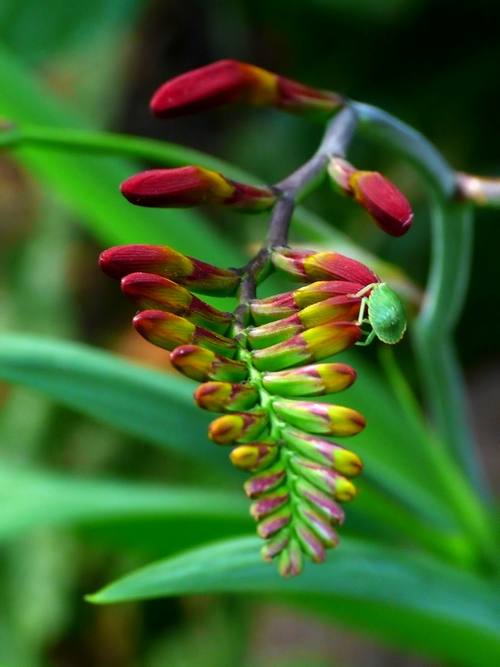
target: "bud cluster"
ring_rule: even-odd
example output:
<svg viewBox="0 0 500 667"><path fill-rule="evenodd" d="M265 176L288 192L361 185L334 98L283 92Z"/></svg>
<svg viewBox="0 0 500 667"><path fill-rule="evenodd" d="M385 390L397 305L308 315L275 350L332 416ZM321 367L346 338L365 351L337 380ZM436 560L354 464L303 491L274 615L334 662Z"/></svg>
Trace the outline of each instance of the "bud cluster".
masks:
<svg viewBox="0 0 500 667"><path fill-rule="evenodd" d="M378 172L360 172L332 150L333 123L349 117L349 110L344 108L329 126L329 139L306 165L276 186L253 186L233 181L219 173L197 166L150 170L128 178L121 186L121 193L133 204L149 207L224 206L250 213L273 209L271 241L242 269L223 269L186 256L166 246L148 245L120 246L104 251L99 265L111 277L120 279L123 292L140 309L132 321L137 331L150 342L169 351L173 367L200 384L193 395L199 408L221 414L210 423L208 437L218 445L232 447L229 457L236 468L251 474L244 486L259 535L267 541L261 552L265 560L277 559L279 572L286 577L301 573L304 554L314 562L323 562L328 547L336 546L338 539L335 529L345 518L339 503L354 499L357 490L350 479L361 473L362 463L358 456L330 439L357 435L366 426L363 416L353 409L317 400L348 388L357 378L352 367L328 359L361 341L363 322L373 325L371 335L392 344L401 338L406 325L400 301L368 267L339 253L289 249L286 245L287 229L296 200L326 167L339 190L360 202L383 230L397 237L408 231L413 214L405 197ZM317 90L245 63L226 59L173 79L160 87L150 103L154 114L166 119L238 102L266 106L325 122L348 102L334 93ZM289 292L262 299L253 298L258 282L272 269L303 285ZM224 297L238 294L239 307L232 313L216 309L199 298L197 294Z"/></svg>
<svg viewBox="0 0 500 667"><path fill-rule="evenodd" d="M248 305L252 323L239 335L234 334L234 315L208 305L192 292L222 296L234 294L241 278L234 269L221 269L183 255L166 246L132 245L107 249L100 257L100 267L111 277L120 278L123 292L140 309L132 321L137 331L150 342L171 352L172 365L185 375L201 383L193 395L199 408L223 414L210 423L209 437L215 444L233 446L229 457L236 468L253 474L244 485L247 495L252 499L251 514L258 523L258 534L267 541L262 554L267 561L277 555L279 570L285 577L300 573L304 554L316 563L325 560L325 549L338 544L334 526L341 524L344 516L339 503L354 499L357 490L349 479L360 473L363 464L355 454L327 438L353 436L366 426L363 416L350 408L308 400L342 391L357 379L354 369L343 363L322 361L354 345L363 334L357 321L362 298L357 293L379 282L377 276L363 265L336 252L318 252L281 248L272 253L273 266L293 280L309 283L295 290L264 299L255 299Z"/></svg>

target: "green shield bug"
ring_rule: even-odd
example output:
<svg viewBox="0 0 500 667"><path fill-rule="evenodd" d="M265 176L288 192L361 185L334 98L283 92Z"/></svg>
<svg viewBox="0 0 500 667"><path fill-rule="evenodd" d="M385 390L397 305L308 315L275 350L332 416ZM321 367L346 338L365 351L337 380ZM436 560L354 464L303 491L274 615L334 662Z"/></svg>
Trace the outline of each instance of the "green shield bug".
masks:
<svg viewBox="0 0 500 667"><path fill-rule="evenodd" d="M357 324L360 325L364 322L368 322L371 326L372 330L365 342L357 344L360 345L369 345L376 335L383 342L387 344L395 344L401 339L406 329L406 321L403 306L397 295L384 283L372 283L356 294L356 296L361 296L371 290L370 296L362 298ZM368 306L368 318L364 319L365 310Z"/></svg>

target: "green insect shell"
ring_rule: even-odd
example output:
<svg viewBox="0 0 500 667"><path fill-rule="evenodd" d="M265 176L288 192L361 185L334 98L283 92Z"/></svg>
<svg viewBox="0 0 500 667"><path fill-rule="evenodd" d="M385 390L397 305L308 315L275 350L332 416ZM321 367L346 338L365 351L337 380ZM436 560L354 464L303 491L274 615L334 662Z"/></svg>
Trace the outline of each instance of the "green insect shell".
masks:
<svg viewBox="0 0 500 667"><path fill-rule="evenodd" d="M372 331L364 344L369 344L376 335L383 342L387 344L395 344L401 339L406 329L406 320L403 306L397 295L384 283L378 283L371 286L372 291L369 297L363 299L360 310L359 323L363 322L363 314L367 305L368 309L368 321L372 327Z"/></svg>

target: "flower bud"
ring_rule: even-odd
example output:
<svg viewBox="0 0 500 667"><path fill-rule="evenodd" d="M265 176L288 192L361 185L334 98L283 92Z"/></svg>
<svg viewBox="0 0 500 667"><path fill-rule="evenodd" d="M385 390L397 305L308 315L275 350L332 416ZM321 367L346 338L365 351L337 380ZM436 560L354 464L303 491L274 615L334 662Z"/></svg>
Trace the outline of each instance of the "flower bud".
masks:
<svg viewBox="0 0 500 667"><path fill-rule="evenodd" d="M289 424L309 433L345 437L357 434L365 427L366 422L362 415L356 411L346 407L322 403L316 403L305 401L298 401L286 399L278 399L273 401L273 408L277 415Z"/></svg>
<svg viewBox="0 0 500 667"><path fill-rule="evenodd" d="M261 549L261 555L264 561L270 563L273 558L285 549L290 540L290 532L288 528L284 528L284 529L273 535Z"/></svg>
<svg viewBox="0 0 500 667"><path fill-rule="evenodd" d="M267 516L267 517L260 521L257 527L257 532L259 536L265 539L271 537L287 525L290 521L292 517L292 511L290 506L288 503L286 506Z"/></svg>
<svg viewBox="0 0 500 667"><path fill-rule="evenodd" d="M264 324L285 318L296 313L298 310L294 300L294 292L288 292L261 299L256 299L250 302L249 306L254 322L258 325Z"/></svg>
<svg viewBox="0 0 500 667"><path fill-rule="evenodd" d="M357 492L356 488L352 482L348 479L326 467L295 456L290 458L290 464L295 473L304 478L315 486L320 490L332 495L336 501L347 502L351 500L356 496Z"/></svg>
<svg viewBox="0 0 500 667"><path fill-rule="evenodd" d="M265 470L260 472L246 480L244 487L247 496L252 499L259 498L281 485L285 479L286 473L281 462L278 462Z"/></svg>
<svg viewBox="0 0 500 667"><path fill-rule="evenodd" d="M230 453L230 459L233 465L238 469L250 472L254 472L269 467L277 458L279 451L278 447L274 443L270 444L264 443L251 443L238 446Z"/></svg>
<svg viewBox="0 0 500 667"><path fill-rule="evenodd" d="M355 199L365 208L376 223L382 230L395 237L403 236L409 229L413 219L413 212L407 199L392 183L378 172L358 171L350 176L350 185L354 193Z"/></svg>
<svg viewBox="0 0 500 667"><path fill-rule="evenodd" d="M324 546L331 548L337 546L339 541L336 531L332 528L330 524L323 519L318 513L313 510L299 504L298 511L303 521L315 534Z"/></svg>
<svg viewBox="0 0 500 667"><path fill-rule="evenodd" d="M116 246L105 251L100 255L99 262L100 267L108 276L120 279L129 274L137 272L144 272L162 276L174 281L198 293L220 296L229 296L234 294L240 282L240 275L234 269L222 269L179 253L168 246L137 244L133 245Z"/></svg>
<svg viewBox="0 0 500 667"><path fill-rule="evenodd" d="M182 373L191 379L201 382L212 380L227 382L241 382L246 380L248 376L248 370L245 364L241 361L231 360L199 346L193 345L183 345L176 348L171 352L170 359L173 366Z"/></svg>
<svg viewBox="0 0 500 667"><path fill-rule="evenodd" d="M231 313L220 311L199 299L183 287L165 277L149 273L137 272L125 276L121 281L121 288L128 298L142 310L158 309L167 311L175 315L182 316L189 321L223 334L227 331L233 319Z"/></svg>
<svg viewBox="0 0 500 667"><path fill-rule="evenodd" d="M352 385L356 378L356 371L346 364L338 363L327 363L306 366L284 371L265 373L262 378L262 384L268 392L286 397L300 397L326 395L341 391Z"/></svg>
<svg viewBox="0 0 500 667"><path fill-rule="evenodd" d="M171 351L179 346L189 344L197 344L228 357L233 357L237 349L237 343L233 340L204 328L195 325L185 319L164 311L154 310L140 311L133 319L133 324L137 331L147 340L153 344Z"/></svg>
<svg viewBox="0 0 500 667"><path fill-rule="evenodd" d="M299 575L302 571L303 567L303 557L301 548L299 543L296 538L292 538L286 547L279 553L278 560L278 571L280 575L286 578Z"/></svg>
<svg viewBox="0 0 500 667"><path fill-rule="evenodd" d="M243 212L259 212L269 210L277 200L277 194L269 187L249 185L232 181L221 174L198 166L187 166L173 169L153 169L135 175L123 182L120 188L123 195L130 203L144 207L183 208L204 205L233 207Z"/></svg>
<svg viewBox="0 0 500 667"><path fill-rule="evenodd" d="M343 509L333 499L330 494L320 491L315 485L299 477L295 483L295 488L298 494L308 501L315 509L318 512L327 519L331 524L342 525L345 517Z"/></svg>
<svg viewBox="0 0 500 667"><path fill-rule="evenodd" d="M361 459L354 453L340 446L329 441L306 434L299 430L289 427L282 430L282 437L290 448L295 452L310 460L332 468L337 472L348 477L355 477L361 473L363 466Z"/></svg>
<svg viewBox="0 0 500 667"><path fill-rule="evenodd" d="M286 487L280 487L253 502L250 508L250 512L253 518L258 521L283 506L289 500L290 495Z"/></svg>
<svg viewBox="0 0 500 667"><path fill-rule="evenodd" d="M323 563L326 557L326 553L324 545L312 530L303 521L295 521L295 533L304 553L315 563Z"/></svg>
<svg viewBox="0 0 500 667"><path fill-rule="evenodd" d="M346 101L335 93L315 89L249 64L227 59L219 61L183 74L165 83L155 94L151 102L151 110L157 117L170 118L208 110L235 103L243 103L256 106L273 106L292 114L304 115L314 120L326 120Z"/></svg>
<svg viewBox="0 0 500 667"><path fill-rule="evenodd" d="M251 355L255 367L261 371L275 371L302 364L321 360L345 350L356 343L361 338L361 330L358 325L348 322L341 322L324 325L307 330L293 337L289 340L269 347L265 349L253 351Z"/></svg>
<svg viewBox="0 0 500 667"><path fill-rule="evenodd" d="M378 277L367 267L359 262L334 251L326 251L318 252L307 250L295 250L288 248L281 248L272 253L272 261L277 270L284 273L287 277L300 282L307 282L329 280L339 280L361 284L364 287L373 283L380 282Z"/></svg>
<svg viewBox="0 0 500 667"><path fill-rule="evenodd" d="M226 412L252 409L258 401L259 394L256 388L249 384L241 385L243 384L215 381L212 381L201 384L194 393L194 399L198 406L203 409L214 412Z"/></svg>
<svg viewBox="0 0 500 667"><path fill-rule="evenodd" d="M268 416L266 411L262 410L257 410L253 412L243 412L225 415L216 419L210 424L208 434L210 439L217 444L225 445L237 443L243 441L250 441L259 437L265 429L268 423Z"/></svg>

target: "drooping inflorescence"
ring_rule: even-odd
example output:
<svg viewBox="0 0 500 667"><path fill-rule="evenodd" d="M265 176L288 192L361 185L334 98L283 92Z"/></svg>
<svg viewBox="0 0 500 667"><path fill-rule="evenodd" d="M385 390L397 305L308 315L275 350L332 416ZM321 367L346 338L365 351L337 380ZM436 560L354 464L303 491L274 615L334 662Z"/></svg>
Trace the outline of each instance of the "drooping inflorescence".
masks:
<svg viewBox="0 0 500 667"><path fill-rule="evenodd" d="M369 323L378 337L394 343L390 313L384 313L384 298L396 307L399 329L405 330L398 299L370 268L337 252L290 249L285 242L295 200L319 172L328 170L337 188L362 204L382 229L397 237L408 231L413 214L404 196L378 172L358 171L340 155L331 154L331 137L308 165L287 180L273 186L252 186L233 181L220 174L197 166L151 170L132 177L120 186L123 194L133 205L179 207L202 205L228 206L245 213L273 210L268 243L241 269L223 269L184 255L166 246L144 245L117 246L102 253L99 264L106 274L121 280L122 291L139 309L133 320L134 327L148 341L169 351L173 367L200 384L193 395L199 408L221 414L210 423L208 436L216 445L232 447L229 457L236 468L251 474L244 485L259 535L266 540L262 553L265 560L277 558L279 572L286 577L301 572L305 555L314 562L324 561L327 549L339 543L335 528L345 520L340 504L352 500L358 491L351 480L363 470L360 457L331 439L356 435L365 427L365 418L355 410L320 400L350 387L357 377L353 367L329 359L363 340L362 325ZM158 115L166 118L236 102L273 106L285 111L327 120L347 102L334 93L320 91L236 61L222 61L169 81L153 96L152 109ZM273 270L304 286L264 299L257 298L257 284ZM237 296L239 304L234 312L219 310L196 295ZM346 132L342 125L330 134Z"/></svg>

